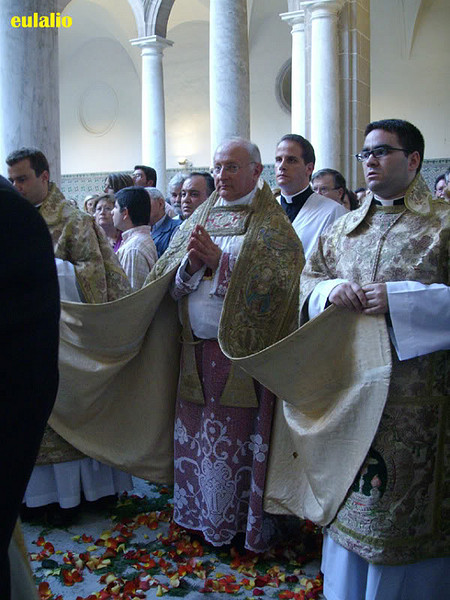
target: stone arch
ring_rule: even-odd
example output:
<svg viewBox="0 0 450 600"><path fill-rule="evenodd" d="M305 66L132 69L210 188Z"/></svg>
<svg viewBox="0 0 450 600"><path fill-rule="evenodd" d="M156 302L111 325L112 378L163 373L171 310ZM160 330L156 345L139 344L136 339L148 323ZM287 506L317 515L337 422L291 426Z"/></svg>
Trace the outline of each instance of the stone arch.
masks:
<svg viewBox="0 0 450 600"><path fill-rule="evenodd" d="M59 12L63 12L63 11L67 6L70 2L72 0L57 0L57 9Z"/></svg>
<svg viewBox="0 0 450 600"><path fill-rule="evenodd" d="M165 38L167 34L167 27L169 16L175 0L128 0L135 16L139 37L155 35Z"/></svg>
<svg viewBox="0 0 450 600"><path fill-rule="evenodd" d="M400 3L401 17L403 33L403 50L406 57L410 56L414 41L414 38L417 31L421 11L430 3L430 0L401 0Z"/></svg>

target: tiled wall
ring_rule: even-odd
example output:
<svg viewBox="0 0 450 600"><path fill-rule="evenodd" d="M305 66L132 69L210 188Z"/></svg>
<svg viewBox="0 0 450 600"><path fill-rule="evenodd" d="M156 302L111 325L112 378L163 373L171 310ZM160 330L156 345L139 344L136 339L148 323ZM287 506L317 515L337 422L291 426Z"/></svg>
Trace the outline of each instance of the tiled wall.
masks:
<svg viewBox="0 0 450 600"><path fill-rule="evenodd" d="M83 174L62 175L61 180L61 188L66 198L75 200L81 206L86 195L94 193L101 193L104 180L105 180L107 173L81 173ZM422 173L430 189L433 190L434 182L436 177L450 167L450 158L425 160L422 169ZM263 177L271 187L275 187L276 185L273 165L268 164L264 166ZM179 170L173 169L168 169L166 180L168 181ZM201 169L201 168L195 170L207 170L207 168Z"/></svg>
<svg viewBox="0 0 450 600"><path fill-rule="evenodd" d="M434 183L437 176L443 174L450 166L450 158L445 158L441 159L425 160L422 167L422 174L428 185L433 192L434 190Z"/></svg>
<svg viewBox="0 0 450 600"><path fill-rule="evenodd" d="M71 199L76 201L81 208L83 204L84 199L88 194L103 193L103 186L107 173L80 173L82 174L61 175L61 189L67 199ZM276 186L274 171L274 165L264 165L263 177L269 184L272 188ZM166 181L168 182L172 176L180 171L176 169L168 169L166 172ZM208 167L196 167L195 171L208 171ZM129 172L130 176L133 173Z"/></svg>

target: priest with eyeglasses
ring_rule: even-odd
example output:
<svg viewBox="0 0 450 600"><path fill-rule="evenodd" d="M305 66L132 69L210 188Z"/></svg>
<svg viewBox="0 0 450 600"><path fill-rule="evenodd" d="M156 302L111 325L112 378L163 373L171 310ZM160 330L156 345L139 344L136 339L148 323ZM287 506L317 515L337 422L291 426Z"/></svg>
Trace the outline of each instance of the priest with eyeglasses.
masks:
<svg viewBox="0 0 450 600"><path fill-rule="evenodd" d="M444 201L434 200L420 173L424 152L424 139L415 125L401 120L389 119L370 123L366 129L364 147L356 157L362 163L368 192L361 207L340 219L320 238L318 246L307 262L301 277L301 303L305 317L311 320L331 304L342 310L371 316L382 315L386 323L392 363L386 403L382 406L369 451L355 468L352 485L339 501L339 507L325 528L322 568L324 575L324 594L327 600L417 600L446 597L450 588L450 515L449 492L450 477L449 378L450 316L449 261L450 211ZM353 410L345 418L354 420L355 432L362 424Z"/></svg>

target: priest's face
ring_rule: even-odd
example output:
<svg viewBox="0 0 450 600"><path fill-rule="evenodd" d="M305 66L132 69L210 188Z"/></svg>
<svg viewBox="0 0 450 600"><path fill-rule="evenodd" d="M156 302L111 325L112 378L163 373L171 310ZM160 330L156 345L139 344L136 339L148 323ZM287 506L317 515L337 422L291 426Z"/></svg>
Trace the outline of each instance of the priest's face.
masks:
<svg viewBox="0 0 450 600"><path fill-rule="evenodd" d="M366 136L364 144L363 151L369 151L373 149L382 147L387 149L385 155L377 158L372 154L362 163L367 187L375 194L386 201L402 197L415 176L420 160L420 154L416 151L409 153L403 150L397 134L379 129L374 129Z"/></svg>
<svg viewBox="0 0 450 600"><path fill-rule="evenodd" d="M8 177L10 181L20 194L28 200L32 204L36 206L40 205L48 194L49 173L45 169L38 177L31 165L29 158L26 158L8 167Z"/></svg>
<svg viewBox="0 0 450 600"><path fill-rule="evenodd" d="M283 140L277 145L275 160L275 169L276 181L284 195L292 196L305 189L309 184L311 175L314 169L314 163L305 163L303 157L303 149L296 141L290 140Z"/></svg>
<svg viewBox="0 0 450 600"><path fill-rule="evenodd" d="M261 163L254 161L246 147L237 141L232 141L219 146L215 154L213 169L215 185L216 190L222 198L228 201L232 201L240 199L250 193L255 187L263 168Z"/></svg>

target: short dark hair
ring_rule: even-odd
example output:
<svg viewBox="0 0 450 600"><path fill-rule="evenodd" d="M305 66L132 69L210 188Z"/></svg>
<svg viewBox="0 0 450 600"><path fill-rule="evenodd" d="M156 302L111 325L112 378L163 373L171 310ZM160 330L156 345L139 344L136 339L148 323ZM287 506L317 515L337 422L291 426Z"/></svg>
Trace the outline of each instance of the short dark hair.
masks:
<svg viewBox="0 0 450 600"><path fill-rule="evenodd" d="M312 175L312 183L317 177L322 177L326 175L331 175L334 179L334 186L337 188L342 188L345 194L346 186L346 181L343 175L339 171L329 168L326 168L319 170Z"/></svg>
<svg viewBox="0 0 450 600"><path fill-rule="evenodd" d="M210 173L203 171L199 172L195 171L189 173L186 178L185 181L195 176L200 176L204 178L206 182L206 186L207 194L208 198L214 191L215 187L214 179Z"/></svg>
<svg viewBox="0 0 450 600"><path fill-rule="evenodd" d="M149 196L143 187L129 187L119 190L114 196L120 208L121 213L126 208L128 211L133 226L148 225L150 220L151 210L151 205Z"/></svg>
<svg viewBox="0 0 450 600"><path fill-rule="evenodd" d="M420 161L419 166L416 172L419 172L422 166L424 154L424 149L425 145L423 136L419 129L408 121L397 119L384 119L386 120L373 121L367 125L364 135L367 136L371 131L379 129L396 134L402 147L403 147L408 154L417 151L420 156Z"/></svg>
<svg viewBox="0 0 450 600"><path fill-rule="evenodd" d="M302 136L298 134L286 134L278 142L277 146L284 141L292 141L297 143L301 148L303 152L303 160L305 164L311 163L315 164L316 159L314 149L311 143L307 139Z"/></svg>
<svg viewBox="0 0 450 600"><path fill-rule="evenodd" d="M111 173L107 175L105 182L108 186L112 188L114 193L115 193L124 188L128 187L132 187L134 184L132 177L127 173L123 172L117 173Z"/></svg>
<svg viewBox="0 0 450 600"><path fill-rule="evenodd" d="M50 172L48 161L44 154L39 149L31 147L23 147L18 150L12 152L7 156L6 161L7 165L11 166L25 159L29 159L31 168L35 171L36 178L38 177L45 171Z"/></svg>
<svg viewBox="0 0 450 600"><path fill-rule="evenodd" d="M139 169L143 171L146 177L147 181L153 181L153 185L149 187L156 187L157 183L157 174L155 169L151 167L143 165L136 165L133 170Z"/></svg>

